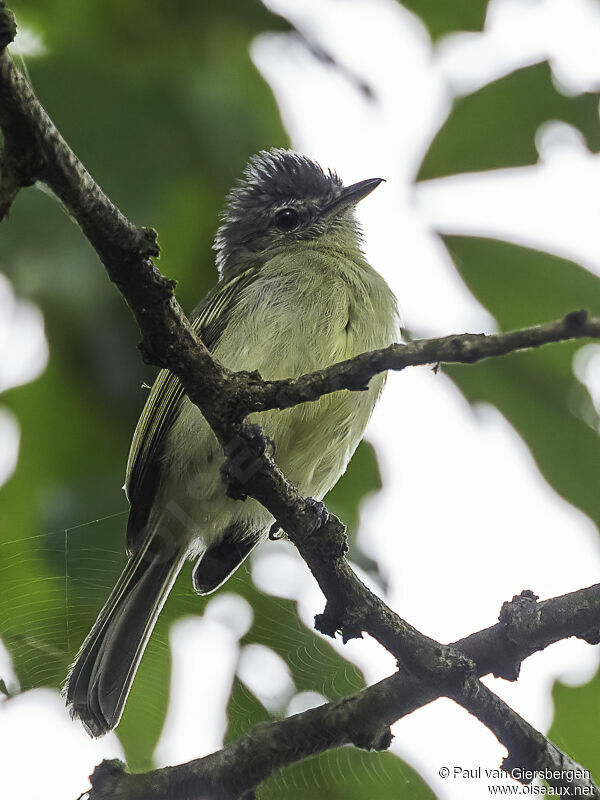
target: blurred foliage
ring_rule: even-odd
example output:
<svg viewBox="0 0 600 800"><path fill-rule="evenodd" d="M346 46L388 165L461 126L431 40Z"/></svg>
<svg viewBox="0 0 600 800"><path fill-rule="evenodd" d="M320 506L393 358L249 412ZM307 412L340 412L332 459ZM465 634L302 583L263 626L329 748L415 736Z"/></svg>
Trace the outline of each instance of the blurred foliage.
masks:
<svg viewBox="0 0 600 800"><path fill-rule="evenodd" d="M549 64L545 62L513 72L487 85L473 94L455 99L450 115L435 137L419 169L418 181L464 172L529 165L537 162L536 134L542 124L550 120L560 120L576 128L582 132L590 149L594 152L600 151L600 123L598 117L599 93L592 93L571 97L561 93L553 79Z"/></svg>
<svg viewBox="0 0 600 800"><path fill-rule="evenodd" d="M580 342L567 342L540 349L488 360L472 365L456 365L444 367L471 403L486 402L494 404L517 430L527 444L541 472L552 487L567 500L600 524L600 452L599 441L600 419L587 389L573 374L573 356L582 346ZM476 297L497 320L502 331L547 321L581 308L600 313L600 279L573 262L547 253L503 242L472 237L444 236L444 241L460 274ZM589 759L595 740L595 714L590 710L600 708L600 681L597 675L589 685L579 688L555 687L555 715L550 738L588 768L598 770L597 748ZM569 532L565 531L565 547Z"/></svg>
<svg viewBox="0 0 600 800"><path fill-rule="evenodd" d="M0 266L20 296L35 301L43 311L50 351L50 363L39 379L3 394L2 405L14 411L21 430L18 470L0 490L0 634L11 654L22 687L59 686L78 647L122 568L126 504L120 488L130 436L146 396L140 384L153 379L136 350L137 332L129 313L75 225L54 200L38 190L20 193L8 224L3 226ZM18 21L40 36L48 51L26 62L34 87L61 131L103 187L133 221L157 228L163 252L160 269L179 280L178 297L188 310L216 279L211 245L223 196L252 152L287 142L274 98L248 58L251 40L264 30L290 30L289 24L254 0L158 3L56 0L52 5L14 0ZM598 523L598 416L587 390L573 375L572 359L580 344L571 343L446 370L471 403L492 402L520 433L550 485ZM536 163L536 138L540 125L557 118L579 129L593 152L600 150L597 94L566 97L556 86L547 62L512 72L466 97L458 97L420 167L419 180L463 172ZM551 319L581 306L600 312L600 282L575 263L531 249L479 238L444 236L445 243L464 282L504 329ZM285 659L297 692L314 691L334 699L361 688L365 681L359 670L299 620L295 603L257 590L245 566L227 584L226 590L243 596L252 606L255 620L240 644L265 644ZM355 800L433 797L420 777L395 756L344 748L283 770L264 786L259 797L351 798ZM207 601L193 594L188 566L176 584L148 646L118 731L132 769L147 769L164 723L170 678L169 625L183 615L202 613ZM590 706L600 705L600 684L597 677L583 689L555 686L556 715L551 737L585 765L597 770ZM381 486L374 449L362 444L342 482L329 494L328 504L349 526L352 559L373 573L377 566L361 551L356 538L361 500ZM434 40L450 32L482 30L487 0L407 0L402 4L421 17ZM228 740L242 734L254 722L282 715L285 709L269 710L236 676L228 703Z"/></svg>
<svg viewBox="0 0 600 800"><path fill-rule="evenodd" d="M444 2L444 0L401 0L402 5L417 14L425 24L431 36L434 41L446 34L458 31L482 31L489 0L453 0L453 2Z"/></svg>
<svg viewBox="0 0 600 800"><path fill-rule="evenodd" d="M347 527L349 543L349 558L369 574L383 586L383 580L379 573L377 564L361 549L357 540L359 528L359 504L371 494L380 490L382 485L375 450L368 442L363 441L355 453L343 478L328 494L326 500L328 509L342 520Z"/></svg>
<svg viewBox="0 0 600 800"><path fill-rule="evenodd" d="M496 405L526 441L541 471L552 486L567 500L600 524L600 499L597 488L600 483L600 450L598 439L598 418L586 388L575 377L572 367L573 354L581 347L581 342L567 342L536 350L484 361L474 365L456 365L444 368L453 378L471 402L487 401ZM572 262L546 253L498 241L475 238L445 236L444 240L459 272L477 298L494 315L503 331L553 319L580 308L600 309L600 280L589 272Z"/></svg>
<svg viewBox="0 0 600 800"><path fill-rule="evenodd" d="M126 504L121 488L130 437L146 395L141 383L152 380L153 372L142 364L135 346L138 334L129 313L83 237L54 199L39 190L22 191L2 232L1 267L19 296L35 301L43 311L50 352L49 365L37 380L4 393L1 404L15 414L21 433L18 470L0 490L0 636L10 652L22 688L59 685L123 565ZM161 270L179 280L178 297L190 309L217 278L211 246L224 196L252 152L288 143L273 97L249 59L249 45L258 32L290 27L258 2L100 3L81 4L60 0L52 5L13 3L19 23L43 38L46 54L26 60L26 68L39 97L75 151L103 187L133 221L157 228L162 248ZM264 643L288 663L297 691L314 691L335 699L365 686L361 672L299 620L295 603L258 592L244 567L226 586L249 600L255 621L241 643ZM171 662L168 627L183 615L202 614L207 601L193 594L188 566L172 592L144 656L118 732L131 769L148 769L164 723L168 703ZM381 487L374 450L363 444L346 478L331 497L332 506L350 526L353 557L367 568L377 569L355 545L359 503L364 495ZM415 773L394 755L349 755L353 789L345 789L339 773L329 777L346 797L367 798L380 785L393 785L396 773L431 796ZM236 679L229 704L229 731L241 736L257 713L236 702L240 682ZM311 782L315 761L286 777L285 770L277 780ZM245 688L244 698L263 708ZM378 762L380 779L372 779Z"/></svg>
<svg viewBox="0 0 600 800"><path fill-rule="evenodd" d="M471 403L487 402L496 406L520 434L549 485L600 525L600 497L596 488L600 479L599 414L587 389L573 374L573 359L582 343L572 342L475 364L444 367L447 374L453 379ZM599 93L570 96L561 91L547 61L509 73L466 97L455 97L449 115L431 143L418 172L417 181L475 171L531 165L538 161L537 139L542 125L558 119L580 130L590 151L600 152ZM502 242L468 236L442 236L458 272L470 290L504 330L543 322L581 308L600 313L600 281L597 276L571 261L547 253ZM556 708L550 737L588 768L596 769L597 754L591 754L590 741L595 741L589 709L600 707L600 683L597 677L585 687L568 689L558 684L555 690Z"/></svg>
<svg viewBox="0 0 600 800"><path fill-rule="evenodd" d="M344 747L306 760L279 771L262 785L259 794L260 800L278 800L284 797L293 800L372 800L397 800L400 796L413 800L434 800L435 796L414 770L390 753L367 753L351 747ZM229 713L235 710L234 719L245 719L243 729L230 729L228 738L234 739L251 725L275 718L245 686L236 677L229 702Z"/></svg>
<svg viewBox="0 0 600 800"><path fill-rule="evenodd" d="M279 800L284 797L288 800L355 800L395 800L406 798L413 800L435 800L436 796L415 770L390 753L369 753L350 747L344 747L294 765L275 775L260 788L260 800Z"/></svg>
<svg viewBox="0 0 600 800"><path fill-rule="evenodd" d="M555 714L555 720L548 734L549 738L570 755L575 761L590 771L592 779L598 784L600 780L600 754L598 746L597 717L591 710L598 708L598 700L600 696L600 674L598 674L584 687L572 687L556 681L553 690L553 698Z"/></svg>

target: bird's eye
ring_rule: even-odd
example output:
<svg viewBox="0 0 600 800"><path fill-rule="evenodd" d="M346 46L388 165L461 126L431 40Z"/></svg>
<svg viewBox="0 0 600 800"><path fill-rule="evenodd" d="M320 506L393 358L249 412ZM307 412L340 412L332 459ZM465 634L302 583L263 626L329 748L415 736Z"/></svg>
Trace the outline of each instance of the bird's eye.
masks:
<svg viewBox="0 0 600 800"><path fill-rule="evenodd" d="M292 208L283 208L276 213L274 218L276 226L283 231L292 231L299 223L300 218L298 212Z"/></svg>

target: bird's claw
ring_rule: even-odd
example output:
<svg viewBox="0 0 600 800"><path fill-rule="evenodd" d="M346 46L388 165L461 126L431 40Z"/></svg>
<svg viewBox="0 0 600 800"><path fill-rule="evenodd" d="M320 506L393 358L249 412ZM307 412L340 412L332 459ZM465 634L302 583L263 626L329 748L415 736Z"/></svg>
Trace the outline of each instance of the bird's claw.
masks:
<svg viewBox="0 0 600 800"><path fill-rule="evenodd" d="M327 522L329 518L329 513L325 505L320 501L310 497L306 498L306 504L314 510L315 516L311 533L313 534L323 527Z"/></svg>
<svg viewBox="0 0 600 800"><path fill-rule="evenodd" d="M281 526L279 522L274 522L271 526L268 536L269 540L273 541L277 541L285 538L286 535Z"/></svg>

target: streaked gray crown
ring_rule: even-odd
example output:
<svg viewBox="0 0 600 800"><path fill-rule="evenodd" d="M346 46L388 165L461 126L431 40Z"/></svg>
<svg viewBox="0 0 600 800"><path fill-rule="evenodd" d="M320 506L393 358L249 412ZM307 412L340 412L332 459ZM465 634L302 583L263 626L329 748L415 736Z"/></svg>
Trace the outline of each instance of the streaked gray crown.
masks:
<svg viewBox="0 0 600 800"><path fill-rule="evenodd" d="M340 177L332 170L324 171L321 166L307 157L287 149L272 149L253 156L245 168L242 177L227 196L214 246L217 251L217 264L222 277L233 264L228 263L244 250L244 260L285 238L308 238L318 234L313 225L319 218L319 212L341 196L344 187ZM276 214L285 209L293 209L300 216L300 224L292 231L283 231L276 226Z"/></svg>

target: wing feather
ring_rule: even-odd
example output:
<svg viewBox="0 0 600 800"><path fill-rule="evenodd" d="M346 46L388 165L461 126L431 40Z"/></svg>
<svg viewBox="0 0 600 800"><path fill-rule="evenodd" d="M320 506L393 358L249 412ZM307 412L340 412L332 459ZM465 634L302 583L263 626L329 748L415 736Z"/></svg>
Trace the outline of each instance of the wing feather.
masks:
<svg viewBox="0 0 600 800"><path fill-rule="evenodd" d="M127 463L125 488L131 507L127 535L128 550L134 551L141 539L137 534L144 528L161 476L163 451L166 435L179 415L185 393L179 379L164 368L159 372L135 429ZM242 290L256 279L259 268L253 267L229 280L219 282L205 297L190 315L191 324L209 350L213 351L225 330Z"/></svg>

